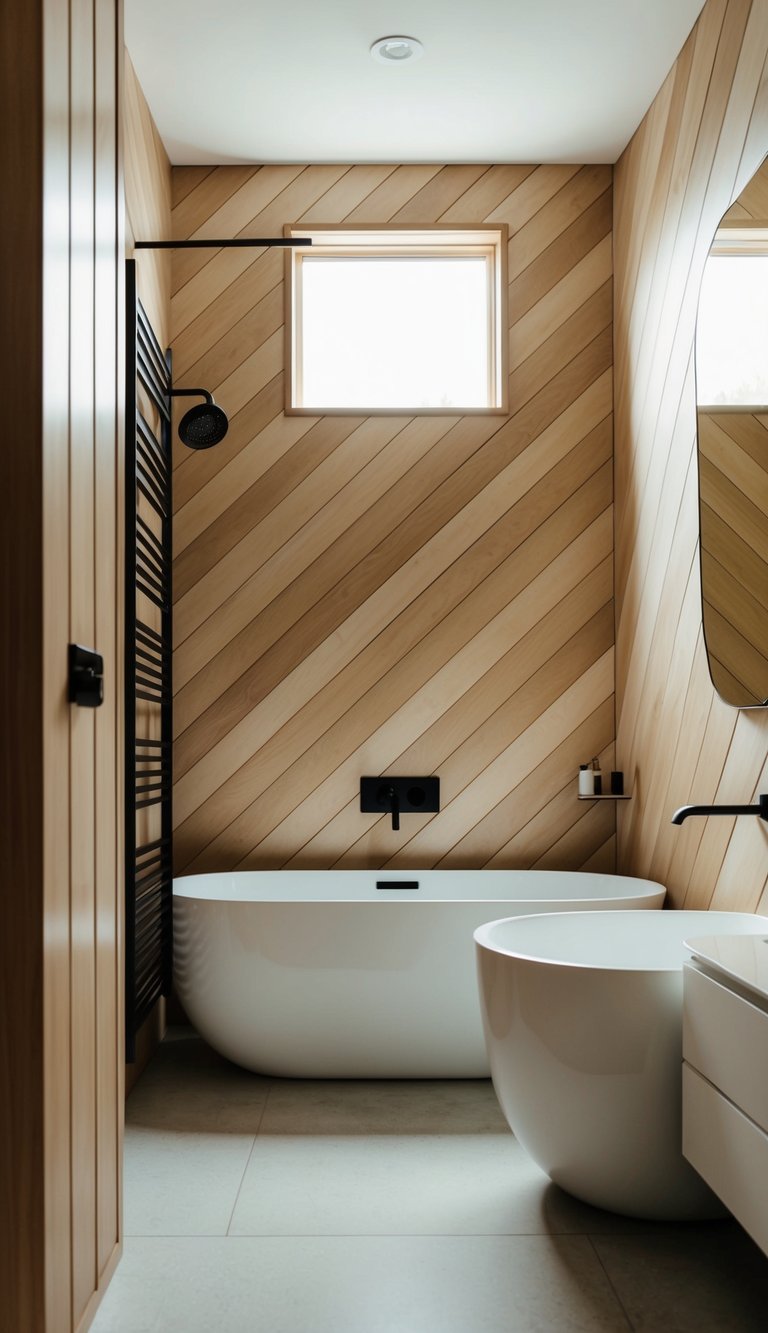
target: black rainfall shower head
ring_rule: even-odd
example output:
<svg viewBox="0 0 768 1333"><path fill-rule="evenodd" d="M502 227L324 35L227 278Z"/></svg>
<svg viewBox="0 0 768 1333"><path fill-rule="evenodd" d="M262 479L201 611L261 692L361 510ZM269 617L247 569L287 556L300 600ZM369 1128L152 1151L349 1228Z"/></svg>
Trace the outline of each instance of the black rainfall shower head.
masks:
<svg viewBox="0 0 768 1333"><path fill-rule="evenodd" d="M227 433L229 423L225 412L215 404L212 396L208 391L200 389L171 390L172 396L203 396L206 402L194 406L186 412L179 423L178 429L179 439L188 447L199 450L209 448L219 443Z"/></svg>
<svg viewBox="0 0 768 1333"><path fill-rule="evenodd" d="M184 415L179 424L178 431L181 442L193 449L205 449L217 444L224 438L228 429L228 418L222 409L212 402L194 406Z"/></svg>

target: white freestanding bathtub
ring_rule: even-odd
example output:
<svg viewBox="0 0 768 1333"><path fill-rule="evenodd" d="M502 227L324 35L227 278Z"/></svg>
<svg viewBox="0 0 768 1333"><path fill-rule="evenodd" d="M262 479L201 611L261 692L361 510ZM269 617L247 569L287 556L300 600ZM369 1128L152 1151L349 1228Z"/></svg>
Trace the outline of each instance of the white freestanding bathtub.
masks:
<svg viewBox="0 0 768 1333"><path fill-rule="evenodd" d="M682 1155L682 965L691 954L682 941L693 934L766 934L766 918L741 913L684 911L541 915L490 922L476 931L482 1012L495 1090L512 1131L531 1156L558 1185L592 1205L643 1218L680 1219L720 1215L723 1208Z"/></svg>
<svg viewBox="0 0 768 1333"><path fill-rule="evenodd" d="M215 1049L235 1062L260 1073L291 1077L376 1078L486 1077L489 1072L476 987L473 930L503 913L661 907L665 891L659 884L623 877L562 872L430 871L308 871L246 872L185 877L174 881L174 955L176 987L192 1024Z"/></svg>

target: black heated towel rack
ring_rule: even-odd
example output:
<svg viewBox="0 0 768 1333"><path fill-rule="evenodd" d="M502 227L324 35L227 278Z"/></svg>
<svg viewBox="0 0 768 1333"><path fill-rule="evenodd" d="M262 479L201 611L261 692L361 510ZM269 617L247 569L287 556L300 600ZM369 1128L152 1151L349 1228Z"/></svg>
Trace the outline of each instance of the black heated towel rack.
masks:
<svg viewBox="0 0 768 1333"><path fill-rule="evenodd" d="M134 1061L136 1034L160 996L170 993L172 974L172 792L171 411L172 364L170 351L163 351L137 294L135 261L126 262L126 357L125 618L125 855L126 859L125 1002L126 1059Z"/></svg>

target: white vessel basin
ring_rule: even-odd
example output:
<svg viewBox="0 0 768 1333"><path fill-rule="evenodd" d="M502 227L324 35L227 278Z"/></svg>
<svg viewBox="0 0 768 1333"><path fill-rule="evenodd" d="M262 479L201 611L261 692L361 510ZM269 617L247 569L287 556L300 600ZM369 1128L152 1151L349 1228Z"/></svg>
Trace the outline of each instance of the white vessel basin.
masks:
<svg viewBox="0 0 768 1333"><path fill-rule="evenodd" d="M717 1215L723 1208L681 1154L682 966L689 955L683 940L694 935L766 934L766 919L748 914L686 911L538 914L488 923L475 932L484 1027L495 1089L511 1129L529 1153L557 1184L590 1204L645 1218L678 1219Z"/></svg>

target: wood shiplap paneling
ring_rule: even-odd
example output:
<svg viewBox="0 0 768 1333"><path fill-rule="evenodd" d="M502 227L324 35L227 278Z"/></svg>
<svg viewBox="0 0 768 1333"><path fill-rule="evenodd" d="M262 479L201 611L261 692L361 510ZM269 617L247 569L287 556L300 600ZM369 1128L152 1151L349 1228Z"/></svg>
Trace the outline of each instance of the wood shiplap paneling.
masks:
<svg viewBox="0 0 768 1333"><path fill-rule="evenodd" d="M619 815L619 868L626 873L652 876L667 883L675 906L766 911L766 827L757 820L691 820L678 829L668 823L675 807L688 802L743 802L768 789L768 713L736 711L717 698L709 678L701 635L693 350L698 293L706 256L720 219L758 167L768 148L768 6L758 0L708 0L692 35L615 171L615 265L617 704L617 750L635 793Z"/></svg>
<svg viewBox="0 0 768 1333"><path fill-rule="evenodd" d="M0 1325L4 1333L70 1333L87 1327L120 1253L122 1137L122 909L119 823L121 604L118 515L121 507L121 386L122 196L118 57L122 58L122 6L97 0L44 0L41 4L12 6L4 17L0 87L0 176L7 185L1 223L3 395L23 405L3 447L0 693L5 705L0 783L4 828L0 844L0 1009L2 1016L0 1050ZM67 646L70 641L96 647L105 661L104 703L96 711L70 706L67 691Z"/></svg>
<svg viewBox="0 0 768 1333"><path fill-rule="evenodd" d="M723 217L719 226L741 228L768 227L768 160L761 167L749 181L736 200Z"/></svg>
<svg viewBox="0 0 768 1333"><path fill-rule="evenodd" d="M505 223L509 224L510 413L505 417L285 417L283 407L283 262L274 252L179 253L173 263L172 344L179 383L210 388L232 419L227 439L207 455L177 449L175 476L176 861L178 870L303 866L613 864L614 811L576 802L577 765L597 752L613 763L612 500L611 167L477 166L227 167L175 171L175 235L281 234L284 222ZM443 810L437 817L404 817L400 833L357 809L360 774L435 771L442 777Z"/></svg>
<svg viewBox="0 0 768 1333"><path fill-rule="evenodd" d="M133 257L135 240L170 239L171 185L171 169L169 161L129 56L126 50L125 57L123 106L124 128L126 251L128 257ZM171 260L167 251L141 251L137 257L138 282L141 298L162 346L166 347L170 340L170 304Z"/></svg>
<svg viewBox="0 0 768 1333"><path fill-rule="evenodd" d="M768 415L747 410L699 408L697 414L699 448L701 572L703 595L703 620L711 677L720 696L739 705L763 705L768 697Z"/></svg>
<svg viewBox="0 0 768 1333"><path fill-rule="evenodd" d="M45 1066L42 1053L45 1018L43 924L45 871L41 809L45 773L43 693L43 512L42 507L43 413L25 410L3 448L4 485L0 497L0 691L3 703L3 741L0 747L0 794L6 833L0 840L0 1173L0 1284L5 1294L0 1311L0 1329L6 1333L25 1327L37 1333L44 1328L47 1276L69 1282L69 1239L66 1215L57 1249L51 1252L49 1270L39 1256L45 1233L45 1185L40 1166L46 1151ZM0 132L0 179L15 182L10 206L0 208L0 266L4 291L0 311L0 380L4 394L28 405L41 402L43 333L40 315L44 290L40 251L43 233L43 178L40 160L44 125L42 87L43 31L37 7L17 5L0 46L0 126L19 125L20 133ZM68 1190L68 1099L65 1064L54 1072L63 1095L58 1178ZM58 129L61 164L56 185L66 201L67 123ZM56 811L66 856L66 797ZM63 438L66 475L66 396L56 423ZM57 23L49 5L51 25L66 42L67 15ZM67 948L61 951L60 982L67 985ZM59 317L59 332L66 327L66 303ZM67 1014L59 1030L67 1040ZM52 411L45 425L53 430ZM65 763L59 773L67 780Z"/></svg>

